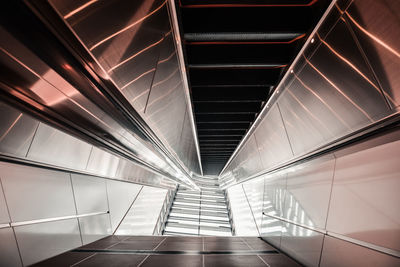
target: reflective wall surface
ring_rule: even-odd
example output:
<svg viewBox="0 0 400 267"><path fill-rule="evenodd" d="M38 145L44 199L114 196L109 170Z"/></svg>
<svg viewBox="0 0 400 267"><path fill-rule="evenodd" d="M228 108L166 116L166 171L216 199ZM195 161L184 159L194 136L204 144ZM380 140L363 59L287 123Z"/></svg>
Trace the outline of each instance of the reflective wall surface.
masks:
<svg viewBox="0 0 400 267"><path fill-rule="evenodd" d="M261 222L259 228L262 238L273 244L307 266L397 266L400 262L400 215L398 211L400 180L400 169L398 163L400 159L400 130L398 126L394 129L323 156L269 175L264 176L228 188L230 202L240 201L241 207L232 205L232 214L243 212L245 206L248 213L252 212L253 221L246 217L234 219L236 229L251 226L255 228L261 216ZM359 259L353 255L360 255Z"/></svg>
<svg viewBox="0 0 400 267"><path fill-rule="evenodd" d="M182 76L183 75L176 48L174 31L168 13L168 2L164 0L153 0L134 2L122 0L111 3L92 2L71 4L65 1L52 0L51 3L54 8L74 32L89 52L98 62L126 99L145 120L155 132L185 165L190 172L200 173L195 144L194 134L189 117L193 115L187 99ZM184 135L185 141L180 142Z"/></svg>
<svg viewBox="0 0 400 267"><path fill-rule="evenodd" d="M160 175L196 188L195 184L190 179L193 173L201 173L197 151L197 143L193 126L193 117L187 90L183 85L181 68L176 50L175 35L171 25L166 2L151 0L133 4L129 1L106 3L95 1L69 3L64 1L44 1L14 2L9 5L1 21L0 63L3 71L0 75L1 89L5 101L14 107L27 109L28 113L53 126L110 152L119 154ZM40 123L28 157L40 161L53 160L52 164L73 166L82 169L97 169L96 161L114 161L114 168L100 171L111 176L116 168L116 161L111 157L102 155L95 149L95 159L88 164L83 160L91 154L91 147L50 129ZM9 137L16 131L22 131L19 137L29 140L36 128L35 122L26 123L17 111L4 121L5 127L14 126L6 136L4 151L23 157L28 147L20 144L16 147L10 147L16 142ZM48 149L63 139L65 154L54 157ZM81 153L75 157L71 157L71 153L77 150ZM30 36L34 31L36 36ZM10 125L16 120L16 125ZM44 153L39 152L39 147Z"/></svg>
<svg viewBox="0 0 400 267"><path fill-rule="evenodd" d="M43 164L62 169L67 169L82 173L86 173L118 180L124 180L136 183L164 187L172 189L176 187L176 182L170 180L141 166L119 156L115 155L50 126L33 118L25 113L19 111L6 104L0 102L0 109L3 114L8 114L0 118L0 155L7 157L13 157L36 164Z"/></svg>
<svg viewBox="0 0 400 267"><path fill-rule="evenodd" d="M108 235L113 234L131 207L134 207L134 213L130 214L130 218L145 223L146 228L134 228L138 231L151 228L150 235L154 231L164 200L167 189L163 189L68 172L52 170L9 163L1 162L0 167L0 266L27 266L69 250L92 242ZM152 216L138 212L138 208L143 210L152 211Z"/></svg>
<svg viewBox="0 0 400 267"><path fill-rule="evenodd" d="M400 66L399 42L400 22L395 16L400 13L399 1L356 1L336 1L328 14L290 71L276 90L274 96L245 142L219 178L228 191L244 193L254 219L252 227L258 227L263 238L307 266L398 266L400 262L400 231L399 194L400 130L398 124L398 81ZM381 122L389 118L395 119L393 125L386 130L377 131L355 142L355 132L361 136L365 129L374 125L385 126ZM237 219L234 227L247 226L250 221ZM339 144L341 139L354 141L341 146L330 146Z"/></svg>
<svg viewBox="0 0 400 267"><path fill-rule="evenodd" d="M400 60L399 48L400 22L392 15L400 12L398 1L337 1L323 22L315 33L294 65L276 89L275 93L241 147L221 174L222 181L238 182L275 168L289 161L311 153L375 123L385 118L398 114L398 103L397 96L399 89L398 83Z"/></svg>

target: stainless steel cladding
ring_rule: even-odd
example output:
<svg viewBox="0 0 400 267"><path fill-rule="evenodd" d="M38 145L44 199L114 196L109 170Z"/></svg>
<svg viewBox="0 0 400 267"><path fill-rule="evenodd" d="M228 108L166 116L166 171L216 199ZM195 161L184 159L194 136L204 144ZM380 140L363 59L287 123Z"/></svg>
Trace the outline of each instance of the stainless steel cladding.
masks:
<svg viewBox="0 0 400 267"><path fill-rule="evenodd" d="M16 19L9 22L14 27L8 27L7 22L1 24L5 27L0 28L1 41L0 56L3 71L0 78L5 101L18 105L51 124L88 142L134 162L157 174L196 188L195 184L190 179L193 173L201 173L199 161L191 108L186 96L187 90L182 81L182 69L176 52L174 31L171 26L166 2L148 1L133 4L129 1L122 1L118 4L92 3L84 8L77 6L64 6L65 2L52 0L52 5L45 3L41 5L31 2L29 6L44 23L52 16L56 14L58 22L64 23L64 28L58 23L46 26L28 22L37 19L32 13L24 19L26 25ZM86 169L84 159L90 151L91 146L73 142L56 130L50 130L45 124L40 124L29 157L39 161L59 161L51 163ZM58 142L65 137L65 151L73 151L73 144L81 152L78 157L57 158L48 153L53 145L47 139ZM11 115L10 120L17 121L10 131L20 131L21 138L31 138L36 125L24 121L26 116L14 119ZM24 157L28 147L14 144L13 140L3 140L3 151ZM27 27L42 27L35 39L28 42L29 37L21 32L31 32ZM90 169L97 168L96 162L90 162ZM56 41L55 36L63 40L63 45ZM36 149L44 145L46 149L40 152ZM64 30L71 33L58 35ZM86 50L85 56L79 53ZM40 46L35 45L36 39ZM11 135L6 134L6 139Z"/></svg>
<svg viewBox="0 0 400 267"><path fill-rule="evenodd" d="M135 233L152 234L157 225L157 218L165 215L166 210L160 211L163 205L166 192L172 193L166 189L146 186L64 171L0 162L0 260L0 266L27 266L72 249L92 242L114 233L122 221L139 226L135 228ZM133 209L135 212L135 216L128 212Z"/></svg>
<svg viewBox="0 0 400 267"><path fill-rule="evenodd" d="M50 1L59 14L73 31L89 52L97 61L99 65L125 98L143 118L155 133L183 164L188 172L200 174L199 161L196 150L192 148L195 143L194 130L189 117L193 116L190 104L186 97L187 89L184 80L184 66L180 65L177 51L175 31L179 29L173 29L168 12L169 4L166 0L151 0L134 3L126 0L121 0L112 4L98 2L94 2L89 5L85 4L83 9L78 2L74 7L63 1ZM185 141L181 141L183 135L185 135Z"/></svg>
<svg viewBox="0 0 400 267"><path fill-rule="evenodd" d="M397 1L353 1L352 4L334 1L327 12L288 72L275 90L274 95L268 102L250 131L221 173L221 179L238 182L256 176L300 158L314 153L351 136L358 131L373 126L390 117L399 115L400 39L400 23L394 14L400 13L400 7ZM253 146L256 139L257 149Z"/></svg>
<svg viewBox="0 0 400 267"><path fill-rule="evenodd" d="M232 205L235 227L239 229L255 227L254 222L259 226L260 236L307 266L359 266L363 265L397 266L400 261L399 235L400 231L398 205L400 198L398 191L400 184L400 167L398 163L400 159L400 130L398 126L395 128L334 151L323 156L304 162L277 172L265 175L228 188L228 196L233 203L239 199L241 204ZM252 219L239 217L245 209L249 215L250 206ZM355 258L353 254L364 256ZM241 198L242 188L245 194Z"/></svg>
<svg viewBox="0 0 400 267"><path fill-rule="evenodd" d="M8 116L3 116L0 122L0 155L5 158L12 158L16 161L28 161L34 164L43 165L55 169L63 169L72 170L78 173L90 174L111 179L122 180L172 189L176 187L176 182L143 167L118 155L115 155L68 134L36 120L30 116L0 102L0 109L3 114L8 114ZM172 168L165 165L164 168Z"/></svg>

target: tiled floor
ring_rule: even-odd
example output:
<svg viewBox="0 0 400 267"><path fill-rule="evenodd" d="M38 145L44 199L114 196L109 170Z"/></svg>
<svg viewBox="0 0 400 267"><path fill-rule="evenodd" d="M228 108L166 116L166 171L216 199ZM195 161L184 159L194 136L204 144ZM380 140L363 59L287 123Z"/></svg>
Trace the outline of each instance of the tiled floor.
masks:
<svg viewBox="0 0 400 267"><path fill-rule="evenodd" d="M288 266L300 266L290 258L282 254L267 243L260 239L255 237L189 237L173 236L169 237L161 236L110 236L79 248L44 261L34 266L37 266L114 266L169 267L186 267L197 266L201 267L248 266L254 267L261 266L279 267Z"/></svg>

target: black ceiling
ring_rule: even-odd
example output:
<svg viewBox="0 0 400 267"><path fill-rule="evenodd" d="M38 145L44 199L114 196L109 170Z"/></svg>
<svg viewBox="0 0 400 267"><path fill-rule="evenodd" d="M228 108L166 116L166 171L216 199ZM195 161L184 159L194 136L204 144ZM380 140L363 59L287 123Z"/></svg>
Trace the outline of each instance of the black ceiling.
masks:
<svg viewBox="0 0 400 267"><path fill-rule="evenodd" d="M327 7L330 1L326 0L183 0L177 0L178 18L180 25L186 64L197 126L202 164L205 175L218 174L222 169L268 99L271 93L282 77Z"/></svg>

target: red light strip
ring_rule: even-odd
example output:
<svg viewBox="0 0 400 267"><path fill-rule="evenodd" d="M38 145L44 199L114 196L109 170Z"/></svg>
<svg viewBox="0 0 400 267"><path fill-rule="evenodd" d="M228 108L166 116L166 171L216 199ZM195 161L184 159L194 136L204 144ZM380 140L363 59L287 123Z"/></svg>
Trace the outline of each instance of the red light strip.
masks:
<svg viewBox="0 0 400 267"><path fill-rule="evenodd" d="M313 0L306 4L202 4L196 5L192 4L188 5L183 5L180 0L179 1L179 6L182 8L211 8L232 7L304 7L311 6L317 2L319 0Z"/></svg>
<svg viewBox="0 0 400 267"><path fill-rule="evenodd" d="M307 34L303 34L296 37L289 41L259 41L261 42L253 41L248 42L244 41L203 41L205 42L199 41L185 41L185 44L188 45L228 45L247 44L290 44L296 41L305 37L306 35Z"/></svg>

